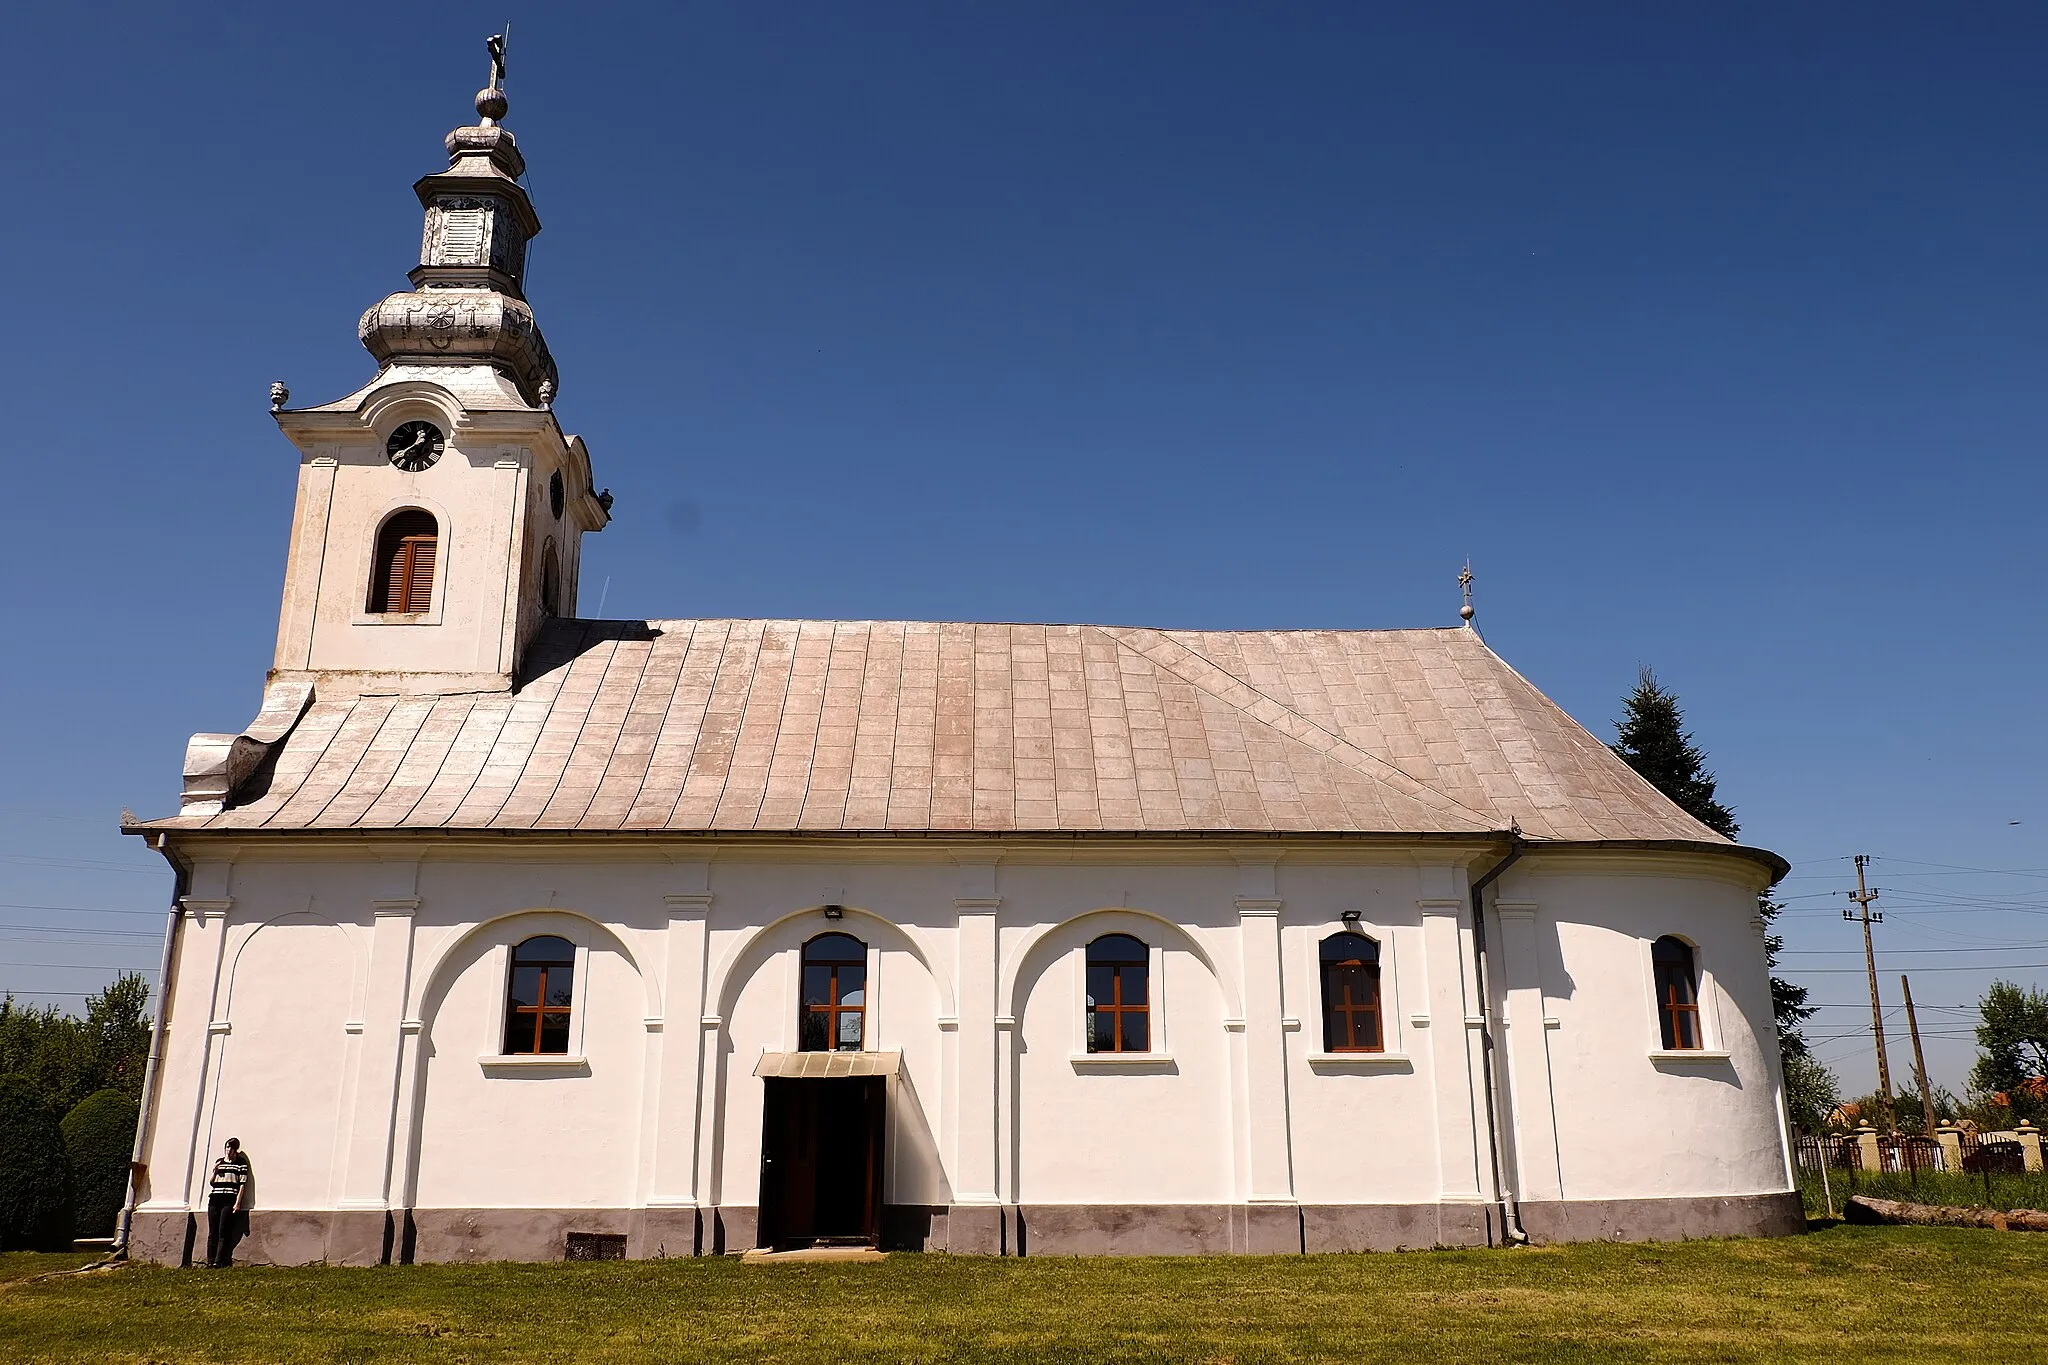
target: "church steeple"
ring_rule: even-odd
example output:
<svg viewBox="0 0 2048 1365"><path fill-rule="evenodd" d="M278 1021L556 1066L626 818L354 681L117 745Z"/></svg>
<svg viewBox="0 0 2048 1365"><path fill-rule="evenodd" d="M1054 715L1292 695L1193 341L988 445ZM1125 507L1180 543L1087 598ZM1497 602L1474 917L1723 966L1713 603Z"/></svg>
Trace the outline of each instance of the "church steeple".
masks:
<svg viewBox="0 0 2048 1365"><path fill-rule="evenodd" d="M525 163L512 132L501 123L509 105L504 91L504 40L496 35L490 41L492 71L489 84L475 96L479 122L452 130L443 141L450 159L447 170L422 177L413 187L425 211L420 262L409 274L414 290L391 295L364 313L358 329L363 344L381 365L422 363L491 364L506 372L529 402L544 407L559 387L559 375L523 292L528 243L542 228L524 185Z"/></svg>
<svg viewBox="0 0 2048 1365"><path fill-rule="evenodd" d="M503 44L493 38L491 82L476 98L479 121L447 134L448 168L420 179L414 187L424 213L422 246L411 289L389 296L362 316L359 335L380 369L365 387L333 402L291 410L281 386L273 394L273 414L302 459L273 676L278 682L309 683L326 695L349 691L425 694L514 688L527 646L549 617L575 615L582 537L608 524L611 498L593 487L589 453L581 439L563 430L554 407L557 371L523 293L528 243L541 227L521 178L525 164L511 132L504 128Z"/></svg>

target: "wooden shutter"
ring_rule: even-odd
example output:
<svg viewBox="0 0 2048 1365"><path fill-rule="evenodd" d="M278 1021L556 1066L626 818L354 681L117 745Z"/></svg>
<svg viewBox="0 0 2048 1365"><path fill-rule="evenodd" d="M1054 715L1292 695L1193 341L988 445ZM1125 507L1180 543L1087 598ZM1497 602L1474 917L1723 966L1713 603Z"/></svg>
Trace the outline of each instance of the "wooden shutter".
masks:
<svg viewBox="0 0 2048 1365"><path fill-rule="evenodd" d="M409 509L390 518L379 533L377 551L377 571L371 585L369 611L376 613L419 613L430 609L439 528L430 513Z"/></svg>
<svg viewBox="0 0 2048 1365"><path fill-rule="evenodd" d="M402 542L400 554L394 557L394 569L402 562L406 571L406 580L396 610L403 612L423 612L430 609L437 539L434 535L408 537Z"/></svg>

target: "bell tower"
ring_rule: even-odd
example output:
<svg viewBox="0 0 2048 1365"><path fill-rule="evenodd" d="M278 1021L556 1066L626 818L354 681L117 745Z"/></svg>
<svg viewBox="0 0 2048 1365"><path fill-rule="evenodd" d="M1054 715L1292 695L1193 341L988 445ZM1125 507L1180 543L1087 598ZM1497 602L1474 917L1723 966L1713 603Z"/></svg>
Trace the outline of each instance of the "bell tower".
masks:
<svg viewBox="0 0 2048 1365"><path fill-rule="evenodd" d="M594 491L585 443L563 431L552 408L560 377L523 291L528 248L541 226L522 180L526 164L504 119L504 42L493 37L491 81L475 98L478 121L447 134L448 167L414 184L424 215L420 263L409 273L412 288L387 297L362 315L358 337L381 368L367 386L335 402L292 410L282 386L273 386L273 416L300 454L300 471L272 679L310 683L321 695L373 692L431 693L502 690L514 687L524 649L546 618L575 613L581 537L608 524L611 495Z"/></svg>

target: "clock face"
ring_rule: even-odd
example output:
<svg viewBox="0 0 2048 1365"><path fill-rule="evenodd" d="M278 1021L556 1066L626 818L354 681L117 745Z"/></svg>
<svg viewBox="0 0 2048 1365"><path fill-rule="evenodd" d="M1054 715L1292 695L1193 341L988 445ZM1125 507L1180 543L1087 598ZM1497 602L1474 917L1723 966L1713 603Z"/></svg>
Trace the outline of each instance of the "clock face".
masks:
<svg viewBox="0 0 2048 1365"><path fill-rule="evenodd" d="M445 451L445 437L439 428L427 421L412 421L402 425L392 432L386 443L387 455L392 465L405 472L419 472L431 467Z"/></svg>

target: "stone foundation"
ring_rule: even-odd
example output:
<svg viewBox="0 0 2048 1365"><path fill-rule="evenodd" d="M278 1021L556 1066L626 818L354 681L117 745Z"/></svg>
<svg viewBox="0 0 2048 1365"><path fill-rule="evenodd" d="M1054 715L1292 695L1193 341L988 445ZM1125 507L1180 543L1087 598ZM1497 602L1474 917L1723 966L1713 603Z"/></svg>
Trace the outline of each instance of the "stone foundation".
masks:
<svg viewBox="0 0 2048 1365"><path fill-rule="evenodd" d="M1806 1219L1798 1193L1740 1196L1588 1201L1532 1202L1521 1204L1521 1223L1533 1241L1544 1244L1591 1241L1652 1242L1724 1237L1781 1236L1804 1232Z"/></svg>
<svg viewBox="0 0 2048 1365"><path fill-rule="evenodd" d="M1498 1245L1504 1240L1497 1209L1486 1204L1274 1205L1016 1205L888 1206L883 1219L885 1248L983 1255L1195 1255L1359 1252ZM754 1247L758 1211L751 1206L588 1210L503 1209L380 1211L257 1210L236 1253L237 1264L379 1264L417 1262L551 1261L564 1259L569 1232L623 1235L628 1258L737 1253ZM1743 1196L1524 1203L1522 1224L1534 1242L1650 1241L1794 1234L1806 1226L1799 1196L1788 1193ZM204 1260L204 1214L155 1211L135 1214L129 1253L134 1260L176 1265Z"/></svg>

